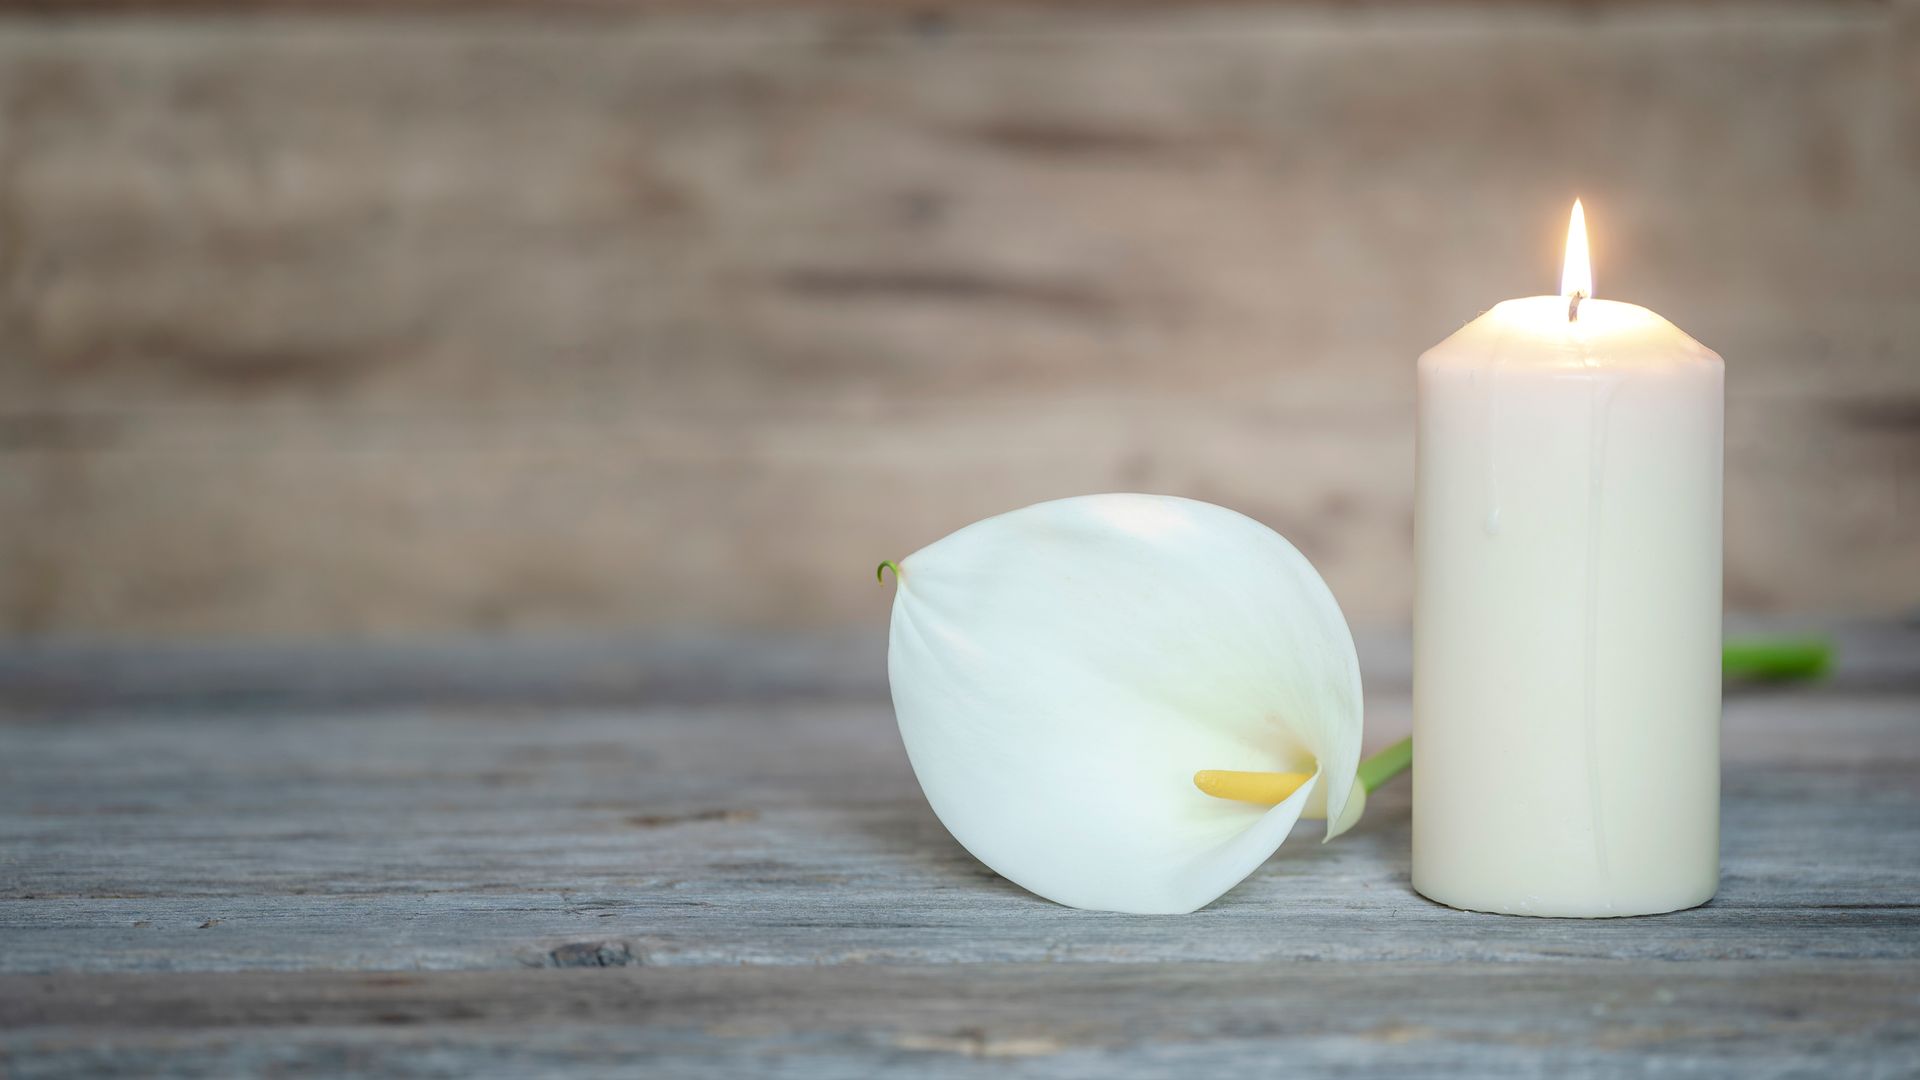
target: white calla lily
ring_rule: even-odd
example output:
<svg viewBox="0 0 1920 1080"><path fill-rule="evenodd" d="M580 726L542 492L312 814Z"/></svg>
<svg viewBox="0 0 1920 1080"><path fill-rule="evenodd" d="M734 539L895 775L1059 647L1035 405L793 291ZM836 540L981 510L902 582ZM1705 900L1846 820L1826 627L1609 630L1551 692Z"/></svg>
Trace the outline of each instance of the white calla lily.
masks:
<svg viewBox="0 0 1920 1080"><path fill-rule="evenodd" d="M1363 728L1361 683L1352 637L1333 596L1306 559L1280 535L1243 515L1211 504L1165 496L1112 493L1047 502L972 524L900 561L891 624L888 671L899 725L914 770L935 812L957 840L991 869L1042 896L1073 907L1136 913L1184 913L1215 900L1263 863L1310 808L1330 818L1329 839L1357 820L1365 794L1355 781ZM1202 770L1310 773L1306 783L1272 807L1211 797L1195 785Z"/></svg>

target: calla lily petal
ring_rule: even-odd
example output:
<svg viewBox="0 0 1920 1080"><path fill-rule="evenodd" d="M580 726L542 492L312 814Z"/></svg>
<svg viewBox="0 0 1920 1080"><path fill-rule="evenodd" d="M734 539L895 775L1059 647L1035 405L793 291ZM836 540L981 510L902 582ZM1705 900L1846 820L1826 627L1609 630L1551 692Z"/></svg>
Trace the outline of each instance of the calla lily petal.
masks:
<svg viewBox="0 0 1920 1080"><path fill-rule="evenodd" d="M1074 907L1140 913L1185 913L1209 903L1251 873L1276 849L1311 802L1329 819L1329 838L1358 817L1361 687L1352 637L1331 593L1304 557L1277 533L1232 510L1174 497L1115 493L1047 502L970 525L900 561L890 637L889 676L903 741L931 806L957 840L989 867L1037 894ZM1191 777L1201 769L1312 772L1313 779L1272 808L1211 798L1195 788Z"/></svg>

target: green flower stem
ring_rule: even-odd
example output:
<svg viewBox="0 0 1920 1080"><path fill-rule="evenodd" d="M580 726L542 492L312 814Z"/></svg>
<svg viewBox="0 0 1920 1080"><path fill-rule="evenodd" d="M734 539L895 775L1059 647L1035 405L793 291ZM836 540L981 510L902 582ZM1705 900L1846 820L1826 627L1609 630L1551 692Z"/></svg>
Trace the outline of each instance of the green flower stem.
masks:
<svg viewBox="0 0 1920 1080"><path fill-rule="evenodd" d="M1723 652L1723 673L1724 677L1766 680L1790 680L1818 678L1829 672L1833 657L1833 647L1829 640L1822 638L1734 641L1726 643Z"/></svg>
<svg viewBox="0 0 1920 1080"><path fill-rule="evenodd" d="M882 584L884 584L884 571L891 569L898 580L900 574L899 567L891 560L880 562L876 570L876 579Z"/></svg>
<svg viewBox="0 0 1920 1080"><path fill-rule="evenodd" d="M1410 736L1381 750L1360 763L1357 774L1357 779L1368 793L1372 793L1387 781L1407 769L1412 762L1413 744Z"/></svg>

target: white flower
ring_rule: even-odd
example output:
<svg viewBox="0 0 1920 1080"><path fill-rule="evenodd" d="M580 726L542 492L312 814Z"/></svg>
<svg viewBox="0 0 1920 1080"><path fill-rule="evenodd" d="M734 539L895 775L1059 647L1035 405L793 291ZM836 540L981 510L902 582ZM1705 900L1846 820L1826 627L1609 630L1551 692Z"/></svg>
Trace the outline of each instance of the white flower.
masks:
<svg viewBox="0 0 1920 1080"><path fill-rule="evenodd" d="M1246 877L1276 850L1303 812L1332 805L1329 839L1357 820L1365 796L1355 781L1362 730L1361 684L1352 637L1331 592L1304 557L1280 535L1239 513L1201 502L1164 496L1113 493L1043 503L966 526L900 562L890 631L889 676L900 729L915 772L936 814L960 843L995 871L1043 897L1074 907L1135 913L1184 913L1206 905ZM1196 771L1215 770L1312 773L1306 785L1272 808L1211 797L1195 788Z"/></svg>

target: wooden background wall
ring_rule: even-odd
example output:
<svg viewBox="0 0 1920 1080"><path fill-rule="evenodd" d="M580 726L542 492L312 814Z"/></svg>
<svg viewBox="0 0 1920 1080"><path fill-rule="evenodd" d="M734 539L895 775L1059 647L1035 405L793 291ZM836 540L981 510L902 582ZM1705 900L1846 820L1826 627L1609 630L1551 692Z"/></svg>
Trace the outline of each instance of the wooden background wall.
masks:
<svg viewBox="0 0 1920 1080"><path fill-rule="evenodd" d="M1727 601L1739 611L1882 612L1920 601L1920 9L1901 4L1005 6L662 6L611 2L574 8L436 3L257 10L238 4L15 5L0 13L0 635L18 638L250 637L831 628L885 617L871 569L977 517L1053 496L1115 488L1173 492L1226 503L1271 523L1316 561L1356 620L1404 620L1409 607L1412 362L1418 352L1502 297L1554 291L1567 202L1588 200L1600 294L1648 303L1727 356L1729 371Z"/></svg>

